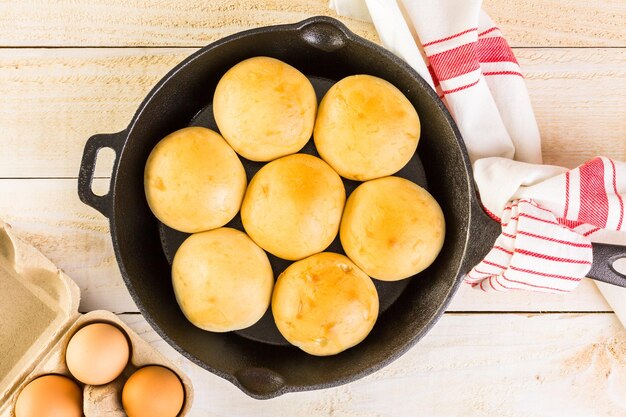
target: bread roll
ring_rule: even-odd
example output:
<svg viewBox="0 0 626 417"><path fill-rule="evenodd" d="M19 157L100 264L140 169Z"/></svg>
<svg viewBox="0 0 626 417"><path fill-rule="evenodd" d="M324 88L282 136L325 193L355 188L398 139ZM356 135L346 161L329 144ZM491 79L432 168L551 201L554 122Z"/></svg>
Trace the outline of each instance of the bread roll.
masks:
<svg viewBox="0 0 626 417"><path fill-rule="evenodd" d="M172 266L172 280L176 299L182 311L189 321L199 328L215 332L223 332L241 329L251 326L261 318L269 306L274 280L272 269L266 254L243 232L229 228L221 228L192 235L185 240L176 253Z"/></svg>
<svg viewBox="0 0 626 417"><path fill-rule="evenodd" d="M245 190L247 181L245 171L241 162L236 154L218 133L202 127L189 127L174 132L162 139L152 151L146 163L144 175L144 185L147 201L154 215L163 223L172 228L183 232L192 233L208 230L223 226L233 218L239 210Z"/></svg>
<svg viewBox="0 0 626 417"><path fill-rule="evenodd" d="M317 99L313 87L307 78L298 70L279 60L266 57L254 57L241 62L226 72L217 85L213 101L213 108L215 119L221 133L237 153L246 158L255 161L269 161L279 157L298 152L311 137L317 108Z"/></svg>
<svg viewBox="0 0 626 417"><path fill-rule="evenodd" d="M346 257L339 254L324 252L293 263L278 278L272 300L272 310L278 329L288 341L311 355L323 356L336 354L361 342L369 333L373 327L378 315L379 303L377 292L370 278Z"/></svg>
<svg viewBox="0 0 626 417"><path fill-rule="evenodd" d="M426 190L410 181L399 177L386 177L363 183L355 189L348 199L340 229L340 239L346 253L361 269L374 278L386 281L395 281L410 277L424 270L435 260L443 245L445 234L445 223L442 211L438 203Z"/></svg>
<svg viewBox="0 0 626 417"><path fill-rule="evenodd" d="M415 109L401 91L385 80L367 75L354 75L343 79L332 86L321 101L314 132L314 141L320 156L342 176L349 179L362 181L394 174L407 164L415 152L420 136L420 122Z"/></svg>
<svg viewBox="0 0 626 417"><path fill-rule="evenodd" d="M345 200L345 191L342 181L335 171L319 158L305 154L297 154L281 158L267 164L252 178L242 204L241 217L244 228L251 238L265 250L281 258L289 260L297 260L322 251L328 247L337 235Z"/></svg>

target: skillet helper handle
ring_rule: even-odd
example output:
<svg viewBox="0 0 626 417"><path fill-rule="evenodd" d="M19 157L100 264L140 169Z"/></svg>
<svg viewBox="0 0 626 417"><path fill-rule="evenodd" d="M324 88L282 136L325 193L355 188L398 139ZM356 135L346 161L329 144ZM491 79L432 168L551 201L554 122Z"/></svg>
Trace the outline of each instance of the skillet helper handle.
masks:
<svg viewBox="0 0 626 417"><path fill-rule="evenodd" d="M615 245L600 243L592 243L593 249L593 263L591 269L587 275L590 278L599 281L622 287L626 287L626 274L617 270L613 264L620 259L626 259L626 246Z"/></svg>
<svg viewBox="0 0 626 417"><path fill-rule="evenodd" d="M98 134L93 136L88 139L85 146L78 176L78 194L81 201L98 211L106 217L110 218L112 214L112 185L106 195L99 196L92 191L92 184L94 177L98 152L104 148L111 148L115 153L115 159L113 171L115 171L126 136L126 131L110 134ZM112 184L113 178L110 179Z"/></svg>
<svg viewBox="0 0 626 417"><path fill-rule="evenodd" d="M317 49L327 52L332 52L345 46L348 38L355 35L344 25L335 19L323 16L317 16L305 20L295 24L304 42Z"/></svg>
<svg viewBox="0 0 626 417"><path fill-rule="evenodd" d="M246 394L254 398L261 399L267 399L275 397L282 394L285 385L285 381L281 375L274 371L263 367L246 367L236 372L237 384Z"/></svg>

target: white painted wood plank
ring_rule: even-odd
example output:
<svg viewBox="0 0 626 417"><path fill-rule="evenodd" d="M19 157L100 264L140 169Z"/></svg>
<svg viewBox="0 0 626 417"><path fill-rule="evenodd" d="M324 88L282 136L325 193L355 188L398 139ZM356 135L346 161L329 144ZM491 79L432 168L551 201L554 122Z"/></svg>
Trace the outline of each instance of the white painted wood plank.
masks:
<svg viewBox="0 0 626 417"><path fill-rule="evenodd" d="M172 67L191 53L194 49L104 49L0 50L0 95L3 99L0 121L2 132L0 139L0 177L76 177L85 141L93 134L119 131L126 127L140 102L157 81ZM573 167L587 159L600 154L619 159L626 159L626 69L626 49L522 49L515 51L527 77L527 83L543 138L545 162ZM108 171L101 169L96 174L106 176Z"/></svg>
<svg viewBox="0 0 626 417"><path fill-rule="evenodd" d="M78 45L101 46L141 46L163 45L191 46L202 45L225 35L252 27L295 22L314 15L335 15L328 7L328 0L219 0L182 2L174 0L57 0L5 1L0 18L0 45L13 46L69 46ZM515 46L626 46L623 23L626 16L625 2L618 0L604 0L600 3L583 0L485 0L484 6ZM342 19L357 33L375 38L372 25L349 19Z"/></svg>
<svg viewBox="0 0 626 417"><path fill-rule="evenodd" d="M76 177L86 139L97 133L111 133L123 130L128 124L141 100L166 72L194 50L147 50L124 49L0 50L0 95L3 99L0 121L2 132L0 139L0 177ZM110 175L107 171L100 169L97 175Z"/></svg>
<svg viewBox="0 0 626 417"><path fill-rule="evenodd" d="M574 311L613 311L601 294L592 279L583 279L576 290L570 293L560 294L551 294L520 291L511 291L503 293L487 293L467 285L462 285L452 302L447 311L453 312L472 311L528 311L532 312L553 311L561 312Z"/></svg>
<svg viewBox="0 0 626 417"><path fill-rule="evenodd" d="M626 29L624 23L626 19L626 3L621 0L606 0L598 1L576 0L483 0L483 8L503 31L505 36L513 46L548 46L552 47L581 46L626 46Z"/></svg>
<svg viewBox="0 0 626 417"><path fill-rule="evenodd" d="M606 49L602 50L584 49L557 49L539 50L528 49L515 51L526 78L526 82L542 138L542 149L545 163L573 168L598 155L602 155L626 161L626 76L626 49Z"/></svg>
<svg viewBox="0 0 626 417"><path fill-rule="evenodd" d="M81 289L81 311L105 309L117 312L132 312L137 310L124 285L115 259L110 238L107 220L97 212L78 201L75 179L0 179L0 218L12 224L18 235L33 244L75 280ZM450 311L611 311L592 282L584 281L578 289L570 294L555 295L515 291L504 294L496 293L482 293L464 285L450 307ZM108 179L100 179L95 182L103 189Z"/></svg>
<svg viewBox="0 0 626 417"><path fill-rule="evenodd" d="M116 312L134 312L138 311L123 282L116 262L109 233L108 222L105 217L79 201L76 189L77 180L34 180L0 180L0 218L12 225L19 236L36 247L59 267L65 271L80 287L81 295L80 311L88 311L96 309L104 309ZM109 180L98 180L101 183Z"/></svg>
<svg viewBox="0 0 626 417"><path fill-rule="evenodd" d="M253 416L258 417L314 417L323 416L346 417L482 417L486 416L525 417L618 417L626 415L626 333L613 314L563 314L531 315L493 314L471 315L446 314L425 338L400 359L376 373L349 385L320 391L292 394L265 401L250 399L229 383L191 363L163 341L149 326L140 314L120 316L126 323L187 373L193 382L196 398L190 416L199 417Z"/></svg>

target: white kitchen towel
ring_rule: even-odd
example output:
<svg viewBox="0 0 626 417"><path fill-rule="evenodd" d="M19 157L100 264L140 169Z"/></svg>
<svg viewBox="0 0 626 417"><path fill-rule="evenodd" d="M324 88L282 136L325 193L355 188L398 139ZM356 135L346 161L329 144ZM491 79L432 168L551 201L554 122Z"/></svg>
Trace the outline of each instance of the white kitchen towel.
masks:
<svg viewBox="0 0 626 417"><path fill-rule="evenodd" d="M474 171L483 204L495 219L502 222L503 232L486 260L471 272L466 281L486 291L519 288L553 292L571 291L589 269L592 255L589 240L620 243L626 240L624 232L609 232L624 229L623 212L626 181L623 164L604 158L597 158L573 171L558 167L539 165L541 161L540 137L522 74L517 61L498 27L481 9L481 0L443 0L434 2L422 0L333 0L330 5L341 14L362 19L371 18L383 45L407 61L437 91L458 125L474 166Z"/></svg>
<svg viewBox="0 0 626 417"><path fill-rule="evenodd" d="M474 174L484 208L494 219L501 222L502 232L487 257L466 276L465 281L485 291L502 291L512 289L524 289L547 292L570 292L588 272L593 261L591 243L600 232L613 231L626 232L625 206L626 196L626 164L603 157L597 157L572 171L557 167L533 165L501 158L485 158L474 163Z"/></svg>

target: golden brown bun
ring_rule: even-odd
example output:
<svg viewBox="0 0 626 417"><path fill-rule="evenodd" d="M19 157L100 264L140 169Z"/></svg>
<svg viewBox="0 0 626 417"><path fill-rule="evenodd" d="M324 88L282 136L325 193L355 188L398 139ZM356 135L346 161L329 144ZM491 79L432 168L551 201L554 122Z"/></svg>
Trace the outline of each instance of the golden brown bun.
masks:
<svg viewBox="0 0 626 417"><path fill-rule="evenodd" d="M373 327L378 315L379 303L377 292L371 279L345 256L339 254L324 252L293 263L278 277L272 299L272 310L276 324L280 332L289 342L310 354L321 356L337 354L361 342L369 333Z"/></svg>
<svg viewBox="0 0 626 417"><path fill-rule="evenodd" d="M213 108L215 119L221 133L237 153L248 159L255 161L269 161L279 157L298 152L311 137L317 108L317 100L315 92L309 80L298 70L279 60L266 57L256 57L242 61L226 72L217 85L213 101Z"/></svg>
<svg viewBox="0 0 626 417"><path fill-rule="evenodd" d="M202 127L190 127L176 131L162 139L152 151L146 163L144 175L144 185L147 201L153 213L161 222L174 229L189 233L193 233L212 229L223 226L233 218L239 210L246 187L246 174L241 162L236 154L218 133Z"/></svg>
<svg viewBox="0 0 626 417"><path fill-rule="evenodd" d="M176 253L172 266L172 278L175 295L181 309L189 321L199 328L216 332L223 332L241 329L251 326L261 318L269 306L274 280L272 269L266 254L243 232L229 228L222 228L192 235L186 239Z"/></svg>
<svg viewBox="0 0 626 417"><path fill-rule="evenodd" d="M394 174L407 164L416 150L420 135L420 121L414 108L401 91L385 80L367 75L354 75L340 80L327 92L320 104L314 132L314 141L320 156L342 176L349 179L362 181Z"/></svg>
<svg viewBox="0 0 626 417"><path fill-rule="evenodd" d="M241 217L244 228L251 238L265 250L283 259L297 260L322 251L328 247L337 235L345 200L345 190L339 175L320 159L306 154L294 154L268 163L252 178L244 199L241 210Z"/></svg>
<svg viewBox="0 0 626 417"><path fill-rule="evenodd" d="M410 181L397 177L386 177L363 183L352 192L347 202L340 230L340 239L346 254L364 271L371 277L386 281L395 281L410 277L424 270L435 260L443 245L445 234L445 220L439 204L427 191Z"/></svg>

